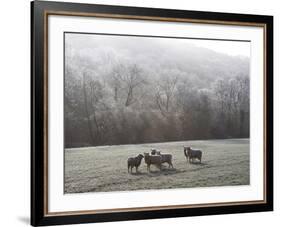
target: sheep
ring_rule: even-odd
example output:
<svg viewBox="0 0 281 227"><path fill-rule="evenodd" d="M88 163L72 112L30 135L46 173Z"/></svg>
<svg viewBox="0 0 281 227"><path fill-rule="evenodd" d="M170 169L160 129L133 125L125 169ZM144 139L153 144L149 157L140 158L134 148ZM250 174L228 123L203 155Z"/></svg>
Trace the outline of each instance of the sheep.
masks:
<svg viewBox="0 0 281 227"><path fill-rule="evenodd" d="M154 155L158 153L159 152L161 151L154 148L152 148L151 151L151 155Z"/></svg>
<svg viewBox="0 0 281 227"><path fill-rule="evenodd" d="M157 154L155 155L160 155L162 159L161 158L161 163L167 163L169 164L169 168L172 167L173 169L172 159L172 155L170 154L161 154L161 152L159 151L154 152Z"/></svg>
<svg viewBox="0 0 281 227"><path fill-rule="evenodd" d="M152 150L151 148L151 155L155 155L157 151L157 150L153 148Z"/></svg>
<svg viewBox="0 0 281 227"><path fill-rule="evenodd" d="M161 168L162 158L160 155L151 155L148 153L144 153L144 158L145 162L147 165L147 171L151 172L150 171L150 165L154 165L158 167L160 170L161 172Z"/></svg>
<svg viewBox="0 0 281 227"><path fill-rule="evenodd" d="M194 150L190 148L192 147L184 147L184 154L187 160L190 164L192 162L193 164L194 159L198 159L200 162L201 164L202 155L202 151L200 150Z"/></svg>
<svg viewBox="0 0 281 227"><path fill-rule="evenodd" d="M137 155L139 156L127 158L129 159L127 161L128 173L130 172L132 173L132 170L134 166L136 169L136 174L138 171L138 167L140 166L142 159L144 156L141 154ZM129 171L130 169L131 171Z"/></svg>

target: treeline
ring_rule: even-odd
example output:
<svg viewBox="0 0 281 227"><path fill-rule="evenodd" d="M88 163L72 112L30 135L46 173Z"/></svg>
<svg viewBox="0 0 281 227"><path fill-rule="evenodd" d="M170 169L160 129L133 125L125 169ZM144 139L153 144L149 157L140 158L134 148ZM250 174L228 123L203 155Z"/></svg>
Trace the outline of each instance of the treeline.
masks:
<svg viewBox="0 0 281 227"><path fill-rule="evenodd" d="M200 74L200 67L197 74L189 71L175 64L167 64L162 67L153 67L153 61L149 64L139 61L129 60L112 53L101 55L97 58L89 57L89 55L79 54L69 47L66 53L65 64L65 103L64 107L65 121L65 147L72 147L121 144L128 144L201 139L215 139L249 137L249 77L247 72L233 72L229 75L214 75L210 81Z"/></svg>

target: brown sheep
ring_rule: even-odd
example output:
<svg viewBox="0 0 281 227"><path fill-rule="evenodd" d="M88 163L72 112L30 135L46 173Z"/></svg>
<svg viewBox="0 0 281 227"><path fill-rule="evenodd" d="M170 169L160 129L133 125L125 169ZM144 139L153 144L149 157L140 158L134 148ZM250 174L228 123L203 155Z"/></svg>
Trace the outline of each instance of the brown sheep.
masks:
<svg viewBox="0 0 281 227"><path fill-rule="evenodd" d="M189 160L189 163L194 162L194 159L198 159L201 164L202 156L202 151L200 150L195 150L190 148L192 147L184 147L184 154L188 162Z"/></svg>
<svg viewBox="0 0 281 227"><path fill-rule="evenodd" d="M161 167L162 159L160 155L151 155L148 153L144 153L144 158L145 162L147 165L147 171L151 172L150 171L150 165L153 165L157 166L161 171Z"/></svg>
<svg viewBox="0 0 281 227"><path fill-rule="evenodd" d="M169 164L169 168L172 167L173 169L172 159L172 155L170 154L161 154L161 153L160 151L156 151L156 155L160 155L162 159L161 158L161 163L167 163Z"/></svg>
<svg viewBox="0 0 281 227"><path fill-rule="evenodd" d="M139 156L133 157L128 158L127 162L128 172L129 174L129 169L132 174L132 170L134 166L136 169L136 174L138 171L138 167L140 166L142 159L144 156L141 154L137 155Z"/></svg>

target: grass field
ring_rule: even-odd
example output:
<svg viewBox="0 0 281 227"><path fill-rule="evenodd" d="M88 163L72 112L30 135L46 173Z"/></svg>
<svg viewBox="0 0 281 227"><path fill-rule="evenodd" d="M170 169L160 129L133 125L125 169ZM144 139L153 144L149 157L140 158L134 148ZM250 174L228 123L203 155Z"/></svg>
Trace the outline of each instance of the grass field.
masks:
<svg viewBox="0 0 281 227"><path fill-rule="evenodd" d="M240 185L248 185L250 181L249 166L249 139L230 139L228 140L183 141L179 142L160 143L133 145L107 146L69 149L65 149L65 193L99 192L114 191L139 190L177 188L202 187ZM143 159L139 169L140 173L127 174L127 158L145 152L149 152L152 147L160 150L164 153L171 153L173 156L173 161L174 169L169 169L164 167L161 172L155 167L151 167L151 173L147 173L146 166ZM183 151L184 145L200 149L203 151L202 164L189 164L186 160Z"/></svg>

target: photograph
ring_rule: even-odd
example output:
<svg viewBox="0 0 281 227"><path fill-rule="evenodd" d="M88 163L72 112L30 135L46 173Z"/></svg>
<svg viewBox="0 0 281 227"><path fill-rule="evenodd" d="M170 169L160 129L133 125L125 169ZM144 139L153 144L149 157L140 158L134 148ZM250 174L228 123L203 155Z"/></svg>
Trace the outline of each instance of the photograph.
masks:
<svg viewBox="0 0 281 227"><path fill-rule="evenodd" d="M210 39L205 38L134 35L69 32L65 31L64 35L64 193L84 193L129 191L211 187L232 187L250 184L250 80L251 42L246 40Z"/></svg>
<svg viewBox="0 0 281 227"><path fill-rule="evenodd" d="M31 181L30 216L32 226L67 224L74 224L169 218L210 215L273 211L273 16L269 15L235 13L179 9L61 2L33 1L31 5L31 125Z"/></svg>

